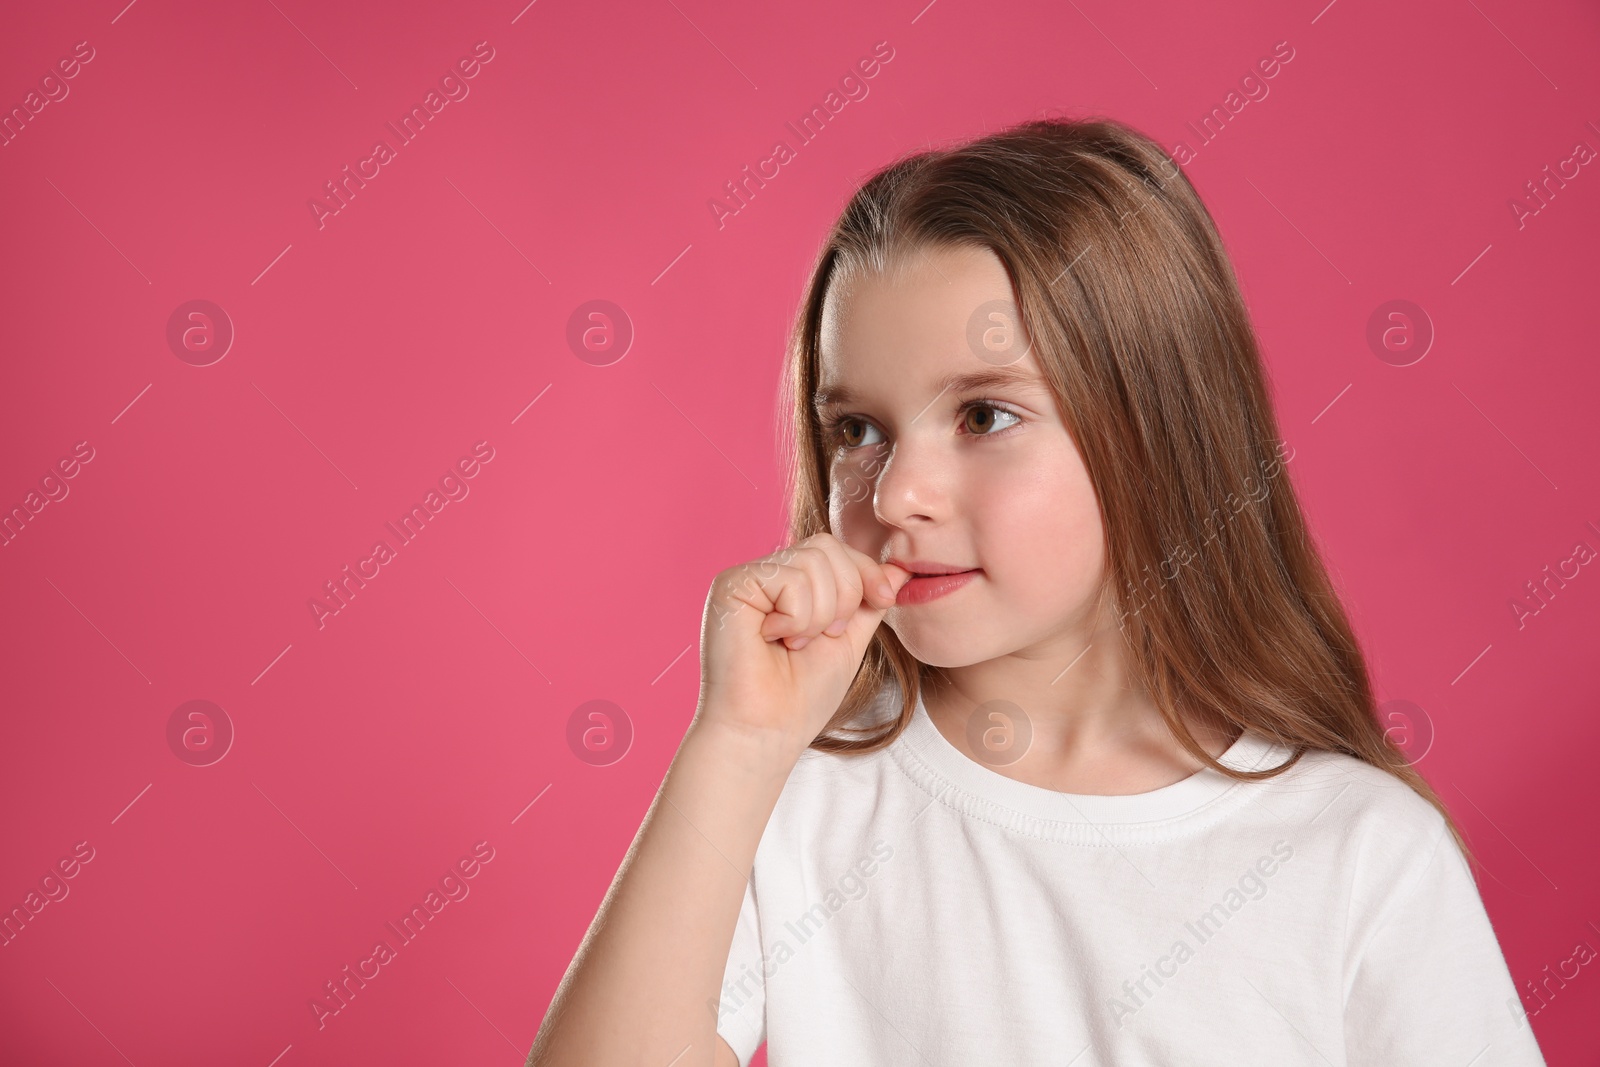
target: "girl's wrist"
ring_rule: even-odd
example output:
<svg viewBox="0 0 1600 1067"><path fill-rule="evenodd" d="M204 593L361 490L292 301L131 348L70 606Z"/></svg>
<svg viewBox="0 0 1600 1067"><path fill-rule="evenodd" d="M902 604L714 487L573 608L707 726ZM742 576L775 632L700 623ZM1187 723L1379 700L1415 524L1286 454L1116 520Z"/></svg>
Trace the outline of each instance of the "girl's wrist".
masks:
<svg viewBox="0 0 1600 1067"><path fill-rule="evenodd" d="M683 746L711 750L720 757L719 764L748 772L762 778L785 779L809 744L808 740L772 731L743 727L713 715L707 715L702 712L695 717L685 735Z"/></svg>

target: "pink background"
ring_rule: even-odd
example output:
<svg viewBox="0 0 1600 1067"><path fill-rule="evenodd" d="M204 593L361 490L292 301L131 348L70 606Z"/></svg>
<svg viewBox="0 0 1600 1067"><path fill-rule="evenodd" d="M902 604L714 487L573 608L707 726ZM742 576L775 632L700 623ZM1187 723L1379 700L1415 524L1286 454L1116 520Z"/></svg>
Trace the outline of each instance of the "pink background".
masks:
<svg viewBox="0 0 1600 1067"><path fill-rule="evenodd" d="M1581 941L1599 949L1594 658L1600 575L1582 564L1600 544L1592 321L1600 176L1586 164L1521 223L1510 203L1582 143L1600 148L1596 11L1579 3L1191 4L743 3L320 5L298 0L232 5L115 1L10 7L0 39L0 104L10 111L82 40L95 56L0 150L5 252L0 508L10 513L84 440L94 456L0 548L6 693L0 909L18 908L79 841L94 855L0 952L0 1039L6 1064L518 1063L693 714L699 617L712 575L780 544L782 512L773 427L780 349L816 244L856 182L903 152L1049 112L1105 112L1197 153L1185 168L1220 223L1264 342L1295 480L1360 631L1383 700L1411 701L1405 735L1488 867L1481 888L1516 978L1555 991L1525 998L1550 1064L1592 1064L1600 973L1551 980ZM494 57L321 228L307 203L379 138L481 40ZM308 605L483 440L494 456L342 609L319 623ZM426 928L321 1027L311 1004L480 842L493 854ZM221 306L237 334L223 359L196 367L167 343L168 318L198 298ZM1367 344L1368 319L1395 298L1418 304L1437 335L1423 359L1398 367ZM568 745L568 719L591 699L619 705L634 733L622 759L595 767ZM788 129L881 41L894 55L810 144ZM635 334L620 360L568 344L569 320L589 300L612 301ZM1206 144L1191 129L1283 40L1294 57ZM708 203L782 139L797 156L720 226ZM192 699L220 707L210 729L170 743L169 722ZM1525 587L1554 572L1585 547L1540 605Z"/></svg>

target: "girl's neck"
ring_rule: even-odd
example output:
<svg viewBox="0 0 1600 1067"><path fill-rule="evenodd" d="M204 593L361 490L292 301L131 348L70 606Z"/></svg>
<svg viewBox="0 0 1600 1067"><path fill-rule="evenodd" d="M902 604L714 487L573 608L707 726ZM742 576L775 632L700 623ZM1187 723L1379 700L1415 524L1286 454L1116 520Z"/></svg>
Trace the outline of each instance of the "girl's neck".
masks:
<svg viewBox="0 0 1600 1067"><path fill-rule="evenodd" d="M1052 679L1023 665L993 661L964 669L925 669L922 684L923 703L932 722L951 745L973 760L1014 780L1070 794L1117 795L1143 793L1182 781L1205 767L1181 747L1147 692L1122 685L1119 680L1084 671L1069 686L1063 676ZM1215 758L1227 750L1239 736L1239 731L1224 724L1192 724L1190 729L1201 746ZM1031 735L1020 756L1013 751L979 751L985 729L1000 728L1002 738ZM1007 721L1024 718L1025 725Z"/></svg>

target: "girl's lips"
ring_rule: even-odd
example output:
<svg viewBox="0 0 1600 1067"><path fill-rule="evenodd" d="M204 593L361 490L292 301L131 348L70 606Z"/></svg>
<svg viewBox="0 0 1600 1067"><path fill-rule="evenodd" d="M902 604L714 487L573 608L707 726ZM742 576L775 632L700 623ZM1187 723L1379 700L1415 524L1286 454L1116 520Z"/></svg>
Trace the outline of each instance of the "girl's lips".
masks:
<svg viewBox="0 0 1600 1067"><path fill-rule="evenodd" d="M914 576L901 587L896 599L896 606L923 604L954 592L967 584L980 572L980 568L956 573L921 576Z"/></svg>
<svg viewBox="0 0 1600 1067"><path fill-rule="evenodd" d="M905 561L891 557L885 562L891 563L913 575L923 577L959 573L980 568L964 568L957 565L951 565L930 561L917 560Z"/></svg>

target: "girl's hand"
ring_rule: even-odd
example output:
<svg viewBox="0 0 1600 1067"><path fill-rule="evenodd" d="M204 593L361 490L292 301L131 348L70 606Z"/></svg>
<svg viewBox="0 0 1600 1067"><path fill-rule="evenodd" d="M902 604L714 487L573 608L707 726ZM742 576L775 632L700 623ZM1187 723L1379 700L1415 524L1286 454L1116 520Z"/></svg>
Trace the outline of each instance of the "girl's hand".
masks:
<svg viewBox="0 0 1600 1067"><path fill-rule="evenodd" d="M837 710L855 676L873 634L910 574L895 564L880 564L828 533L819 533L793 546L727 570L714 578L703 615L701 656L702 688L696 724L713 724L787 745L797 757L817 736Z"/></svg>

